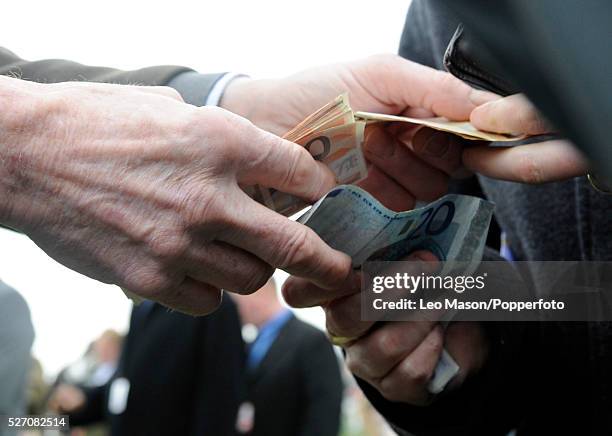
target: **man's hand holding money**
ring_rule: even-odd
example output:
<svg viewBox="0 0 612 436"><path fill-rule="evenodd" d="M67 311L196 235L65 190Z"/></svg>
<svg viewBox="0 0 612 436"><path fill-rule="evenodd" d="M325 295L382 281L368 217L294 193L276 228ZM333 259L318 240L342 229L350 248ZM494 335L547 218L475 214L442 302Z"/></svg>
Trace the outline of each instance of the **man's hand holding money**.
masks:
<svg viewBox="0 0 612 436"><path fill-rule="evenodd" d="M343 92L347 91L353 110L419 117L443 116L456 120L467 120L471 112L478 106L496 98L493 94L475 90L451 75L392 55L377 55L358 61L307 70L283 79L271 80L237 80L228 87L221 101L223 107L248 118L258 126L278 135L284 134L312 113ZM370 126L366 129L363 151L369 165L368 177L359 184L362 188L372 193L386 206L395 210L411 209L417 200L433 200L446 192L448 177L460 167L462 142L454 137L440 133L417 150L412 145L412 138L422 129L410 124Z"/></svg>

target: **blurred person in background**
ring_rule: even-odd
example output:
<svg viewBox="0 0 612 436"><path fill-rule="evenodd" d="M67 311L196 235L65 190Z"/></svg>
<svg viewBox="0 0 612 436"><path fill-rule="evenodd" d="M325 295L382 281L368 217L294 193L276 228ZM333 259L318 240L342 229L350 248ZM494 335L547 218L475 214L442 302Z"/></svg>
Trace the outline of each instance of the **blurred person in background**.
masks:
<svg viewBox="0 0 612 436"><path fill-rule="evenodd" d="M79 388L92 388L105 385L111 378L115 374L121 351L123 337L117 332L110 329L105 331L91 343L82 357L61 371L46 398L54 398L49 407L56 410L61 403L67 408L72 408L68 405L71 400L79 401L81 397L79 393ZM79 433L93 436L109 434L109 425L105 422L97 422L77 429ZM73 427L72 431L73 435L77 430Z"/></svg>
<svg viewBox="0 0 612 436"><path fill-rule="evenodd" d="M271 279L262 289L252 295L234 295L243 325L243 337L246 343L246 374L247 400L241 404L237 425L238 433L253 436L337 436L339 430L343 388L338 359L330 343L323 332L299 319L279 301L275 280Z"/></svg>
<svg viewBox="0 0 612 436"><path fill-rule="evenodd" d="M172 311L148 300L134 307L130 322L130 329L125 340L118 367L112 378L102 386L90 387L59 385L50 399L50 407L57 412L70 414L71 425L80 426L102 421L109 422L111 436L150 435L230 435L234 431L238 406L242 397L244 352L240 332L240 322L233 302L226 298L216 312L206 317L195 317Z"/></svg>
<svg viewBox="0 0 612 436"><path fill-rule="evenodd" d="M54 385L69 384L91 387L100 386L108 382L116 370L121 350L123 338L119 333L113 330L106 330L90 344L83 356L60 372Z"/></svg>
<svg viewBox="0 0 612 436"><path fill-rule="evenodd" d="M8 415L12 416L25 414L27 410L27 394L30 369L32 364L31 349L34 339L34 331L28 306L22 296L15 290L0 281L0 415ZM1 425L0 430L0 436L16 435L16 429Z"/></svg>
<svg viewBox="0 0 612 436"><path fill-rule="evenodd" d="M49 384L45 381L44 374L44 370L40 361L32 355L32 361L28 378L27 401L28 406L27 411L28 414L43 414L46 410L48 397L50 390Z"/></svg>

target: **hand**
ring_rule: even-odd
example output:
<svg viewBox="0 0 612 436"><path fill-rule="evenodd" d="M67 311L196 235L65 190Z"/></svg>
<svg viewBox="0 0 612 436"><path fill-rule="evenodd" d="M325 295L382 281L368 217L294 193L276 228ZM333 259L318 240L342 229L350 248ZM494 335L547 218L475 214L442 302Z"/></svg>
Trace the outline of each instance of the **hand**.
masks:
<svg viewBox="0 0 612 436"><path fill-rule="evenodd" d="M543 142L512 147L490 147L486 146L468 147L463 151L463 162L468 169L492 178L534 184L563 180L584 174L588 169L588 164L585 158L572 144L564 140L550 140ZM474 126L482 130L503 133L533 135L550 133L552 129L530 102L520 93L493 101L482 105L473 110L470 116L470 120Z"/></svg>
<svg viewBox="0 0 612 436"><path fill-rule="evenodd" d="M473 108L496 97L492 94L475 90L449 74L426 67L393 55L378 55L359 61L308 70L280 80L238 80L229 85L221 101L222 106L251 120L257 125L276 134L282 135L316 110L343 92L348 92L354 110L423 117L439 115L453 119L466 120ZM400 126L378 127L366 132L364 152L370 164L370 174L360 185L374 195L384 204L394 210L412 209L416 200L433 200L446 192L448 177L460 167L461 141L439 133L430 141L422 141L419 147L414 147L412 139L417 128L405 125ZM424 133L418 133L429 129L419 129L415 139Z"/></svg>
<svg viewBox="0 0 612 436"><path fill-rule="evenodd" d="M49 409L59 414L72 413L84 407L86 403L86 398L82 390L75 386L62 383L55 388L48 402Z"/></svg>
<svg viewBox="0 0 612 436"><path fill-rule="evenodd" d="M477 372L486 361L488 345L479 323L458 322L450 324L445 332L436 321L383 322L361 321L361 281L359 272L354 272L340 289L330 292L299 278L290 277L282 288L286 302L295 307L307 307L322 304L326 317L326 327L330 336L352 339L343 345L346 352L347 366L354 374L374 386L387 400L423 406L433 399L427 388L439 360L441 351L445 348L460 367L459 372L452 380L446 389L457 389L468 376ZM431 252L419 251L410 255L407 260L428 262L427 267L435 270L438 260Z"/></svg>
<svg viewBox="0 0 612 436"><path fill-rule="evenodd" d="M459 365L459 371L447 385L445 392L459 388L468 377L478 372L486 360L488 352L488 345L480 324L472 322L461 322L451 323L444 331L439 324L422 321L414 322L390 322L382 324L369 333L346 346L346 363L351 372L373 386L389 401L407 403L412 405L423 406L431 403L436 397L428 391L427 386L433 375L444 347Z"/></svg>
<svg viewBox="0 0 612 436"><path fill-rule="evenodd" d="M334 176L324 165L316 162L303 148L260 130L244 119L219 108L198 108L183 103L177 93L169 89L80 83L45 85L0 77L0 198L0 222L23 232L58 262L98 280L118 285L141 296L194 315L209 312L218 306L222 289L244 293L258 290L277 267L310 279L324 287L338 286L350 269L349 257L331 249L310 229L273 212L249 198L238 185L262 184L314 201L334 186Z"/></svg>

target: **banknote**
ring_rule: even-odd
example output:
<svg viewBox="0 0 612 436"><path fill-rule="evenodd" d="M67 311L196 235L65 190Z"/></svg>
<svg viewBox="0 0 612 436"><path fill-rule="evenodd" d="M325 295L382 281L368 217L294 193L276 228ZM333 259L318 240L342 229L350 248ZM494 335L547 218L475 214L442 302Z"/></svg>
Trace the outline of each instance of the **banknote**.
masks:
<svg viewBox="0 0 612 436"><path fill-rule="evenodd" d="M298 221L311 228L329 245L351 256L354 267L359 267L367 260L393 261L401 259L413 251L422 249L431 251L442 261L461 261L462 271L451 271L467 275L473 273L481 260L494 205L486 200L469 196L450 194L421 208L403 212L394 212L386 208L367 192L355 186L346 185L334 188L300 217ZM460 369L450 354L444 351L437 365L434 377L430 381L428 388L431 393L440 393ZM440 274L445 275L451 272L443 269Z"/></svg>
<svg viewBox="0 0 612 436"><path fill-rule="evenodd" d="M515 141L526 138L523 136L517 136L481 131L477 129L468 121L457 121L449 120L443 117L423 118L417 118L402 116L364 112L354 112L355 119L366 121L367 123L386 122L401 122L419 125L457 135L469 140L478 140L494 142L502 142Z"/></svg>
<svg viewBox="0 0 612 436"><path fill-rule="evenodd" d="M361 149L366 121L356 121L346 94L342 94L334 100L311 115L282 137L305 147L315 159L322 162L328 166L336 176L336 181L341 184L347 184L354 183L364 178L367 174L367 166ZM260 186L245 188L246 193L269 208L287 216L291 215L308 206L303 200L283 192Z"/></svg>
<svg viewBox="0 0 612 436"><path fill-rule="evenodd" d="M326 164L334 173L339 184L348 184L357 182L367 176L367 166L362 151L364 131L367 125L379 123L402 122L420 125L457 135L470 140L498 141L518 141L521 137L479 131L467 121L453 121L441 117L431 118L418 118L366 112L356 112L351 108L348 96L345 92L310 115L282 137L303 146L318 160ZM264 187L258 186L244 189L249 195L269 208L287 216L294 214L307 206L305 202L288 194Z"/></svg>

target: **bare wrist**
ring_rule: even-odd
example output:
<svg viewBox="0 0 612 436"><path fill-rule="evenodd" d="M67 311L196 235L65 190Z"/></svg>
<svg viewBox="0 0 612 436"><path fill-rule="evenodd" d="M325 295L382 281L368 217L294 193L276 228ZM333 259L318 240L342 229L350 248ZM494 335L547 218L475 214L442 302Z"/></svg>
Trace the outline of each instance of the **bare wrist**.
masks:
<svg viewBox="0 0 612 436"><path fill-rule="evenodd" d="M30 185L26 176L29 159L37 142L36 137L38 133L47 132L46 119L51 109L47 103L49 99L45 98L45 85L12 78L0 77L0 199L0 223L15 228L20 229L23 223L20 213L23 209L24 197Z"/></svg>
<svg viewBox="0 0 612 436"><path fill-rule="evenodd" d="M265 127L266 119L266 104L273 80L254 80L246 77L242 77L234 80L228 84L219 103L219 106L249 120L259 127Z"/></svg>

